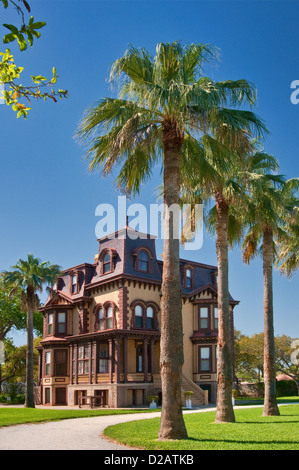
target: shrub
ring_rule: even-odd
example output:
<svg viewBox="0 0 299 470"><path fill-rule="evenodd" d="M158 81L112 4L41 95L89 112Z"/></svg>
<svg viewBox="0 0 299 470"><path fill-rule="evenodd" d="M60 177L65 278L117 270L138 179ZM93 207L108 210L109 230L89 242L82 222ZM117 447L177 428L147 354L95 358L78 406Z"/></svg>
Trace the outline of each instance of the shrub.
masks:
<svg viewBox="0 0 299 470"><path fill-rule="evenodd" d="M292 380L280 380L282 381L277 381L276 386L276 393L277 397L292 396L297 396L298 394L297 388L295 382Z"/></svg>

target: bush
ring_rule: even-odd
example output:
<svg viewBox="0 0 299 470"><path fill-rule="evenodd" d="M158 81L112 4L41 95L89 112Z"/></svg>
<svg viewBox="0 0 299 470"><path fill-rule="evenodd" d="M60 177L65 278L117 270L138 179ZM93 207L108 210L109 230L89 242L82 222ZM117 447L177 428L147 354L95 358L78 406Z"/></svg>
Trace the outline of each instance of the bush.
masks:
<svg viewBox="0 0 299 470"><path fill-rule="evenodd" d="M295 382L292 380L280 380L282 381L277 381L276 386L276 393L277 397L292 396L297 396L298 394L297 388Z"/></svg>

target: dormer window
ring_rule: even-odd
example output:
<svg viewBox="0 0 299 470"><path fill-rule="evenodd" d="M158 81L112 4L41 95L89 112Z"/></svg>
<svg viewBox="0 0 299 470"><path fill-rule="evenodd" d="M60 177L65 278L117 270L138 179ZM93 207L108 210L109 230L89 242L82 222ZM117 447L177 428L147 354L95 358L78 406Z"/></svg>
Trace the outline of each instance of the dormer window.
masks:
<svg viewBox="0 0 299 470"><path fill-rule="evenodd" d="M183 267L182 278L182 283L184 288L188 289L192 289L193 287L193 267L191 266L185 266Z"/></svg>
<svg viewBox="0 0 299 470"><path fill-rule="evenodd" d="M107 252L104 257L103 260L103 274L104 274L111 271L111 256L109 252Z"/></svg>
<svg viewBox="0 0 299 470"><path fill-rule="evenodd" d="M149 256L147 252L145 251L141 251L139 254L138 264L138 268L140 271L149 272Z"/></svg>
<svg viewBox="0 0 299 470"><path fill-rule="evenodd" d="M104 275L113 272L115 268L115 258L117 257L117 253L115 250L110 248L106 248L101 252L99 256L100 270L100 275Z"/></svg>
<svg viewBox="0 0 299 470"><path fill-rule="evenodd" d="M72 276L72 281L71 290L72 294L75 294L78 290L78 278L77 274L73 275Z"/></svg>
<svg viewBox="0 0 299 470"><path fill-rule="evenodd" d="M187 288L191 288L192 286L192 271L190 269L186 269L186 279L185 277L186 286Z"/></svg>

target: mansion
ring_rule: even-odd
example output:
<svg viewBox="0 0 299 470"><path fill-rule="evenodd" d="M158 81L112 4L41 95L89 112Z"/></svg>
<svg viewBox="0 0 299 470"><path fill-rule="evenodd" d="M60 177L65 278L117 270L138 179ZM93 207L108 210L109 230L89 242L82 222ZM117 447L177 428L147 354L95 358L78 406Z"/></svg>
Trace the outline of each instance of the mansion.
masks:
<svg viewBox="0 0 299 470"><path fill-rule="evenodd" d="M39 381L36 390L39 402L45 405L58 405L79 406L90 403L96 406L127 407L148 404L148 396L155 395L161 397L161 380L159 370L160 334L160 304L163 262L157 259L154 238L149 235L142 234L127 226L113 234L114 238L106 237L99 239L99 250L92 264L84 263L61 272L55 287L40 310L44 316L43 339L39 348ZM184 404L184 391L193 391L192 405L205 405L216 400L216 354L218 323L217 294L217 267L181 259L181 291L184 341L184 359L182 385L182 400ZM233 338L233 308L239 303L230 296L231 334Z"/></svg>

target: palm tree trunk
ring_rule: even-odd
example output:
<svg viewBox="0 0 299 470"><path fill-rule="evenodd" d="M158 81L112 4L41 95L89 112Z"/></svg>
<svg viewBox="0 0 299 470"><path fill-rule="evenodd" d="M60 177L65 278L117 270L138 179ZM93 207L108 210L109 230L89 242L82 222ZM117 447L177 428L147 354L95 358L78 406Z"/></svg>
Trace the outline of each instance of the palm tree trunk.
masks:
<svg viewBox="0 0 299 470"><path fill-rule="evenodd" d="M263 416L275 416L280 415L276 400L276 375L275 352L274 331L273 308L273 284L272 275L274 255L273 250L273 234L271 229L264 229L263 234L263 266L264 288L264 376L265 390Z"/></svg>
<svg viewBox="0 0 299 470"><path fill-rule="evenodd" d="M33 302L30 298L34 295L34 291L32 292L28 287L27 292L27 309L28 307L27 316L27 341L26 364L26 379L25 402L25 407L31 408L35 408L34 395L34 384L33 361L33 307L32 309Z"/></svg>
<svg viewBox="0 0 299 470"><path fill-rule="evenodd" d="M230 321L229 302L228 277L228 221L229 207L220 193L216 193L216 204L217 214L216 229L217 237L216 244L218 264L218 332L217 359L217 402L216 423L235 422L234 412L232 402L233 361Z"/></svg>
<svg viewBox="0 0 299 470"><path fill-rule="evenodd" d="M159 439L180 439L187 438L187 433L183 417L181 393L182 367L184 361L183 352L182 306L180 288L179 243L179 227L172 226L178 222L172 213L167 212L172 203L178 206L180 190L180 160L183 137L172 124L165 123L163 127L164 161L164 237L161 312L161 337L160 364L162 387L162 409L159 435Z"/></svg>

